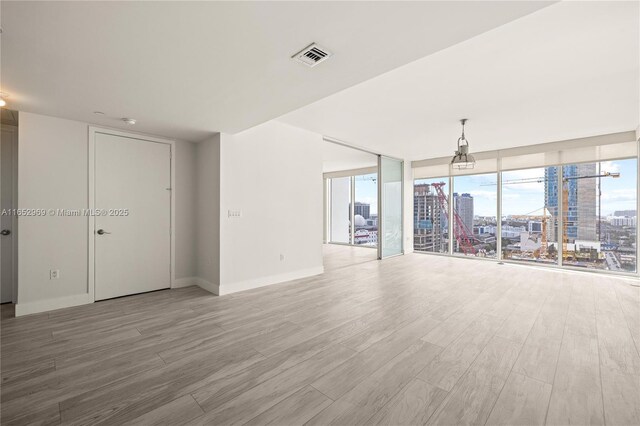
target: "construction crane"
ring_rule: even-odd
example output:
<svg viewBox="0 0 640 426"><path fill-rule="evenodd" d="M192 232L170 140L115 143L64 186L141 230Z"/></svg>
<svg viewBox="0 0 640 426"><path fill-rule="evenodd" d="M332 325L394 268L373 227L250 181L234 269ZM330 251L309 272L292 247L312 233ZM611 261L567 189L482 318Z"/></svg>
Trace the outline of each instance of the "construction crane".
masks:
<svg viewBox="0 0 640 426"><path fill-rule="evenodd" d="M458 245L465 255L470 254L476 255L476 251L473 245L472 239L469 234L470 233L463 221L461 219L455 208L453 208L453 233ZM446 182L432 183L431 185L435 188L442 211L442 212L448 218L449 203L447 198L444 193L443 188Z"/></svg>
<svg viewBox="0 0 640 426"><path fill-rule="evenodd" d="M572 176L567 176L562 178L563 183L562 188L562 206L565 217L563 221L562 240L563 238L563 258L567 259L568 253L568 214L569 208L568 203L569 193L568 182L574 180L594 178L604 178L608 177L615 178L620 178L620 172L605 172L607 171L594 175ZM502 184L514 184L537 183L541 183L545 181L545 177L534 177L532 178L528 178L503 181ZM545 208L543 224L543 228L545 228L542 233L543 240L541 246L541 254L546 253L546 208ZM601 195L600 184L599 186L598 193L599 199ZM600 213L598 223L600 223L601 216ZM602 204L599 200L599 207Z"/></svg>
<svg viewBox="0 0 640 426"><path fill-rule="evenodd" d="M523 221L536 220L540 220L541 224L541 245L538 253L533 255L537 258L540 257L546 257L548 248L547 220L550 214L546 207L542 207L532 211L523 215L511 215L510 217L513 219ZM538 210L542 210L542 215L531 215L534 213L538 211Z"/></svg>

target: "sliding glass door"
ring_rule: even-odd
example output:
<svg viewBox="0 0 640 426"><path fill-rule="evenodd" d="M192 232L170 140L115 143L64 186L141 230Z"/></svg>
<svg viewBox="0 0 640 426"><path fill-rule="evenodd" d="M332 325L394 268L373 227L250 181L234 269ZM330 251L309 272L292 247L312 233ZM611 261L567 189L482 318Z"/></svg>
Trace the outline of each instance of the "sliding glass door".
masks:
<svg viewBox="0 0 640 426"><path fill-rule="evenodd" d="M380 213L379 230L380 234L378 250L379 250L379 259L402 254L403 250L403 161L387 157L379 156L379 176L380 180L379 185Z"/></svg>

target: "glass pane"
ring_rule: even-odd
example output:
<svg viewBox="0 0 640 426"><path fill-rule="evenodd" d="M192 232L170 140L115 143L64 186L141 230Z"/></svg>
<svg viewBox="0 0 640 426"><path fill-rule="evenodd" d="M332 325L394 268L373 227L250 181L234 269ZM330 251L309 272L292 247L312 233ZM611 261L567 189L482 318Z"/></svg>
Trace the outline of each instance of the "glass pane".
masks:
<svg viewBox="0 0 640 426"><path fill-rule="evenodd" d="M557 167L552 167L511 171L502 173L502 251L503 259L509 260L545 263L557 263L558 243Z"/></svg>
<svg viewBox="0 0 640 426"><path fill-rule="evenodd" d="M344 177L342 178L335 178L331 179L330 192L330 199L331 203L330 210L331 215L330 222L330 241L338 243L350 243L350 209L351 187L351 177Z"/></svg>
<svg viewBox="0 0 640 426"><path fill-rule="evenodd" d="M402 244L402 176L403 162L385 157L381 157L380 170L382 202L382 229L384 233L381 243L382 246L381 257L386 257L398 254L402 254L403 249Z"/></svg>
<svg viewBox="0 0 640 426"><path fill-rule="evenodd" d="M636 272L636 238L637 214L636 209L637 163L636 159L614 161L577 164L563 166L562 186L563 226L562 232L563 240L563 264L573 266L622 272Z"/></svg>
<svg viewBox="0 0 640 426"><path fill-rule="evenodd" d="M377 186L377 173L356 176L355 178L354 228L355 226L354 239L354 244L376 247L378 238L378 223Z"/></svg>
<svg viewBox="0 0 640 426"><path fill-rule="evenodd" d="M414 182L414 250L417 251L443 253L448 253L449 248L448 239L448 215L447 211L448 187L448 178L436 178L434 179L419 179Z"/></svg>
<svg viewBox="0 0 640 426"><path fill-rule="evenodd" d="M453 252L469 256L497 258L497 242L496 238L497 230L497 177L495 173L477 175L459 176L454 177L453 182L454 193L453 198L454 203L453 228Z"/></svg>

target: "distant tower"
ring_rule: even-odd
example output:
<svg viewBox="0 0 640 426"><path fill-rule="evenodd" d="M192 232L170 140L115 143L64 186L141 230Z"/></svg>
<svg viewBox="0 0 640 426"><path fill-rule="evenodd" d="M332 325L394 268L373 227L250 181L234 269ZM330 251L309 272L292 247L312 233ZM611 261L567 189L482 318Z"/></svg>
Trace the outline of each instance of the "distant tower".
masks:
<svg viewBox="0 0 640 426"><path fill-rule="evenodd" d="M442 208L435 190L430 184L416 184L414 187L414 249L417 251L442 252L448 251L448 239L444 236L448 231L448 219L442 212Z"/></svg>
<svg viewBox="0 0 640 426"><path fill-rule="evenodd" d="M458 193L454 193L454 205L457 212L463 223L466 227L470 235L473 234L474 214L474 200L472 196L468 193L464 193L460 196Z"/></svg>
<svg viewBox="0 0 640 426"><path fill-rule="evenodd" d="M566 227L569 240L584 240L595 241L597 237L597 178L588 178L584 179L570 179L566 182L568 199L568 211L564 213L564 218L567 222ZM558 206L558 201L562 195L562 188L558 187L557 167L546 167L545 172L545 206L552 215L553 223L557 222ZM591 176L597 174L595 163L562 166L564 177ZM550 227L553 231L550 237L558 241L558 232L554 227Z"/></svg>
<svg viewBox="0 0 640 426"><path fill-rule="evenodd" d="M359 202L355 202L354 205L354 215L359 215L366 219L370 219L370 204Z"/></svg>

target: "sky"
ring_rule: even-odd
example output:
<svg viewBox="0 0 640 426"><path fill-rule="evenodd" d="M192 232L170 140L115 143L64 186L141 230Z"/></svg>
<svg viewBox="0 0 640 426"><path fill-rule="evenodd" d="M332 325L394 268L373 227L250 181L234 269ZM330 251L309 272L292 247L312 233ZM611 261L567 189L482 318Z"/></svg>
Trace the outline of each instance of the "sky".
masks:
<svg viewBox="0 0 640 426"><path fill-rule="evenodd" d="M370 204L370 214L377 214L378 203L377 202L377 174L374 174L355 176L355 201Z"/></svg>
<svg viewBox="0 0 640 426"><path fill-rule="evenodd" d="M526 214L541 215L544 204L544 168L537 168L515 171L503 172L503 182L540 178L541 182L503 184L503 215ZM601 162L601 172L620 172L620 178L602 178L602 216L612 215L615 210L636 210L636 159L621 160ZM454 178L454 192L463 193L470 193L474 198L474 214L481 216L497 216L497 178L495 173L470 176L458 176ZM420 179L415 183L428 183L443 180L441 179Z"/></svg>

